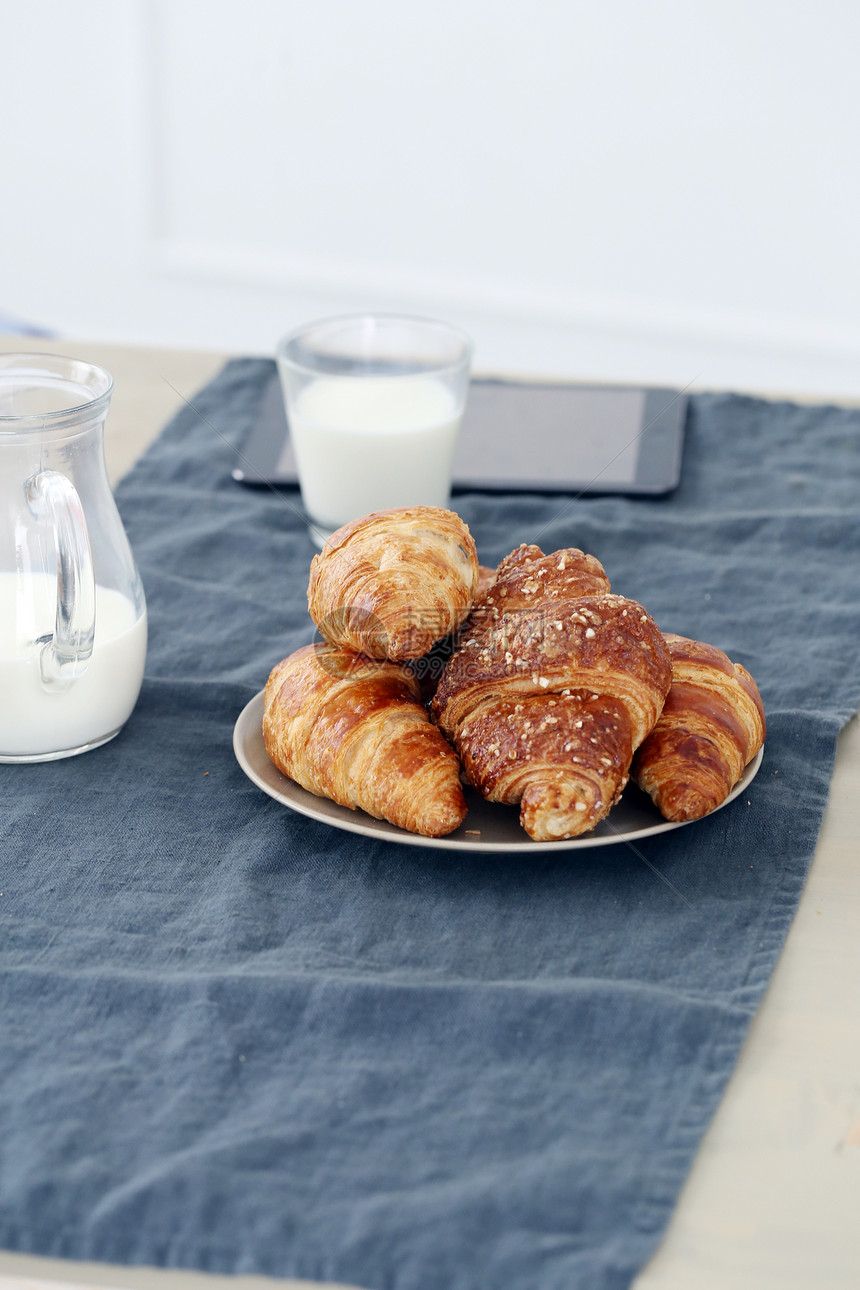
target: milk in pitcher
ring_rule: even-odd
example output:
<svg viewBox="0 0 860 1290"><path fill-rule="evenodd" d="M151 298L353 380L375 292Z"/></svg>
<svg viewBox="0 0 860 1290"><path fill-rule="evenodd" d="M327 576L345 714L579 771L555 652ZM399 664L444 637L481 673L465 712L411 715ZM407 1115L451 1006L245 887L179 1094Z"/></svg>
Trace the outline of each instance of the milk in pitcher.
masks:
<svg viewBox="0 0 860 1290"><path fill-rule="evenodd" d="M0 573L0 756L15 758L65 751L100 742L118 732L132 711L142 683L147 643L147 612L138 613L131 601L117 590L95 585L95 632L93 650L83 675L59 692L45 686L41 677L39 640L53 633L57 585L55 576L44 573Z"/></svg>

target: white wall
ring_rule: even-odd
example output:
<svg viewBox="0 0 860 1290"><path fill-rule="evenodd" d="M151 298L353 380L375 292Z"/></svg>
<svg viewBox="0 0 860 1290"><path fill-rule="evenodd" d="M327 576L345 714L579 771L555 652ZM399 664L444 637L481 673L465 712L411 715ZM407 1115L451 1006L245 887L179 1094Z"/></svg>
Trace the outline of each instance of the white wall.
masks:
<svg viewBox="0 0 860 1290"><path fill-rule="evenodd" d="M860 260L859 256L860 12L853 0L592 0L312 0L6 0L0 42L0 247L0 310L81 337L270 352L282 332L312 316L371 307L432 313L468 328L483 369L860 395Z"/></svg>

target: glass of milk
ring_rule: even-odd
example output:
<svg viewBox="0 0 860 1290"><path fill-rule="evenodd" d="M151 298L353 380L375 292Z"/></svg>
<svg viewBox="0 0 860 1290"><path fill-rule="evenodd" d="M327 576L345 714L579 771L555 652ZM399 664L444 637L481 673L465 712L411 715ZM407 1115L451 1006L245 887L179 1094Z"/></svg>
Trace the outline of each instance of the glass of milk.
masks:
<svg viewBox="0 0 860 1290"><path fill-rule="evenodd" d="M142 682L147 643L147 616L142 586L107 478L103 448L103 429L112 390L112 379L106 371L77 359L37 354L0 355L0 763L53 760L95 748L118 734L134 707Z"/></svg>
<svg viewBox="0 0 860 1290"><path fill-rule="evenodd" d="M473 345L466 335L444 323L426 319L384 314L363 314L320 320L288 335L277 347L277 361L300 485L312 539L319 547L340 525L373 511L409 505L447 506L450 494L452 459L468 390Z"/></svg>

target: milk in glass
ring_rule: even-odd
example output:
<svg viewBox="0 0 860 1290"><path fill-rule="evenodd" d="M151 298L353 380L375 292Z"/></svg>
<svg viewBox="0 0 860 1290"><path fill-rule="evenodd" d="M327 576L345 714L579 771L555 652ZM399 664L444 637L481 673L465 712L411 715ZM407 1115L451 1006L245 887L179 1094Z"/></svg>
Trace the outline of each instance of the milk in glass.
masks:
<svg viewBox="0 0 860 1290"><path fill-rule="evenodd" d="M303 388L290 411L290 429L300 477L303 503L314 520L333 528L369 512L396 506L448 504L452 459L461 416L453 391L436 376L412 375L319 376Z"/></svg>

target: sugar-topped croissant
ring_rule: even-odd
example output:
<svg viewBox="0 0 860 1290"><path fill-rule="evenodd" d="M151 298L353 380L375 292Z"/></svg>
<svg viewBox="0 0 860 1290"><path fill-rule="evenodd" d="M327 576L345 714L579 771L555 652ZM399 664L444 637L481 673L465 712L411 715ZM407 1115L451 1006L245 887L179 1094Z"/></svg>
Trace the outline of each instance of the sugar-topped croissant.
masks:
<svg viewBox="0 0 860 1290"><path fill-rule="evenodd" d="M673 682L659 720L635 756L632 777L650 795L665 818L676 821L698 820L721 805L741 776L744 769L761 748L765 735L765 714L757 686L748 671L716 647L668 633L664 638L672 663Z"/></svg>
<svg viewBox="0 0 860 1290"><path fill-rule="evenodd" d="M536 841L575 837L593 828L609 811L627 782L632 753L656 722L670 685L671 668L662 637L651 616L636 602L610 593L605 571L595 558L573 548L546 555L536 546L521 546L500 564L494 585L467 622L459 648L448 663L430 710L459 752L467 779L490 800L520 805L521 824Z"/></svg>
<svg viewBox="0 0 860 1290"><path fill-rule="evenodd" d="M419 506L374 512L336 530L312 562L307 602L312 619L325 639L377 658L400 660L422 657L438 641L455 631L467 616L478 592L479 568L475 544L465 523L455 513L441 508Z"/></svg>
<svg viewBox="0 0 860 1290"><path fill-rule="evenodd" d="M456 753L432 724L418 697L418 684L404 665L370 659L326 643L303 647L274 667L264 691L263 737L269 757L280 770L310 792L385 820L409 831L432 837L443 836L457 828L467 814Z"/></svg>

